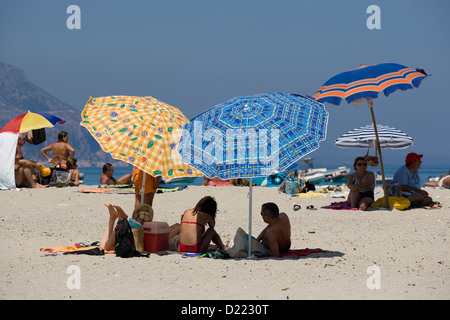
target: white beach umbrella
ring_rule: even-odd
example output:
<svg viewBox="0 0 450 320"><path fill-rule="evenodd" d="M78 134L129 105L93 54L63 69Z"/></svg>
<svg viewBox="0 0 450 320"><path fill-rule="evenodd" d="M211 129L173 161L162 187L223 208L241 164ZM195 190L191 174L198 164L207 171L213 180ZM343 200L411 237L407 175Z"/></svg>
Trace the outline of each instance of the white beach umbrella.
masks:
<svg viewBox="0 0 450 320"><path fill-rule="evenodd" d="M343 148L366 148L375 147L376 136L373 124L372 124L351 130L343 135L335 141L336 146ZM378 136L381 148L402 149L413 145L414 139L398 129L382 125L377 125Z"/></svg>

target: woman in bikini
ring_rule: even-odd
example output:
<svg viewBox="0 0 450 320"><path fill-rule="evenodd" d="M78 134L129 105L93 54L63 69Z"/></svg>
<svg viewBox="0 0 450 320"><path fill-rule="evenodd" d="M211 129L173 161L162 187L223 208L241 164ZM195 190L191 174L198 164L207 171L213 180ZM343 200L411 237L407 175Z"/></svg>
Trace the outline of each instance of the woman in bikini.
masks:
<svg viewBox="0 0 450 320"><path fill-rule="evenodd" d="M66 163L69 158L74 158L75 152L74 148L68 144L68 133L64 131L60 131L58 135L58 141L48 146L41 149L41 153L48 161L48 162L53 164L53 167L59 166L64 169L66 169ZM51 150L53 158L52 160L46 153Z"/></svg>
<svg viewBox="0 0 450 320"><path fill-rule="evenodd" d="M181 252L186 252L203 253L207 252L209 245L211 241L217 245L220 250L226 250L227 248L223 243L218 233L214 230L215 222L215 217L217 209L217 204L214 198L206 196L198 202L194 209L190 209L185 211L182 217L180 229L180 234L178 250ZM208 225L209 229L206 229L206 225Z"/></svg>
<svg viewBox="0 0 450 320"><path fill-rule="evenodd" d="M347 184L350 191L348 196L347 203L353 208L358 208L364 212L374 201L374 197L375 177L373 172L367 171L367 162L365 158L361 157L357 157L354 162L354 168L356 172L348 176L347 180Z"/></svg>

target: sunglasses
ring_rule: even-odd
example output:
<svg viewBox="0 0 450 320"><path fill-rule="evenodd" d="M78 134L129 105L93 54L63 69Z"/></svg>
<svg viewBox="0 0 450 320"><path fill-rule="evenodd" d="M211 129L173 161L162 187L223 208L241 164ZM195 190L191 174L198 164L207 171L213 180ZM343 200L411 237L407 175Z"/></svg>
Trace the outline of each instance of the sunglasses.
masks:
<svg viewBox="0 0 450 320"><path fill-rule="evenodd" d="M358 163L355 165L360 166L367 166L367 163Z"/></svg>

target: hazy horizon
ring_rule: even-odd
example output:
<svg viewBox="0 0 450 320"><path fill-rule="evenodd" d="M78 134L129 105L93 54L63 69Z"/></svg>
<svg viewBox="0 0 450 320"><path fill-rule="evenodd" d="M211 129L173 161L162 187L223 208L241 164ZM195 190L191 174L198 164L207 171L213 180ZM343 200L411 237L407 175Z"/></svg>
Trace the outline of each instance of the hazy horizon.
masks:
<svg viewBox="0 0 450 320"><path fill-rule="evenodd" d="M448 17L450 3L444 1L311 1L278 0L248 1L102 1L19 1L5 0L0 3L0 61L22 69L30 80L47 92L81 112L90 96L125 95L150 96L177 107L190 119L207 109L233 97L268 92L289 92L312 96L321 85L334 75L365 64L392 62L423 69L431 76L423 80L419 88L396 92L387 97L382 94L373 102L377 123L397 128L416 140L412 147L400 150L382 149L385 165L403 164L406 153L413 152L424 154L422 167L442 165L450 168L450 145L447 134L450 112L445 104L450 74L450 44L446 39L450 30ZM367 149L339 149L334 144L335 139L352 129L373 123L367 105L359 108L344 102L339 106L324 104L330 114L326 141L322 142L319 149L307 156L324 166L352 163L355 157L366 154ZM66 25L72 14L66 12L70 5L77 5L81 11L80 29L69 29ZM369 29L366 22L372 15L367 10L373 3L380 8L380 29Z"/></svg>

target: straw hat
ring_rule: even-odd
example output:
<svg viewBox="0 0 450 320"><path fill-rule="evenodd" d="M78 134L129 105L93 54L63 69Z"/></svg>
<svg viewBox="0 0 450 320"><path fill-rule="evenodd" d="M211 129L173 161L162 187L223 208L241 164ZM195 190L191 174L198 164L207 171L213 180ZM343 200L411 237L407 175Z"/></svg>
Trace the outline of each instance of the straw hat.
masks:
<svg viewBox="0 0 450 320"><path fill-rule="evenodd" d="M146 222L150 222L153 220L154 212L151 206L147 204L142 204L140 205L134 209L132 216L132 218L141 224L143 224Z"/></svg>

